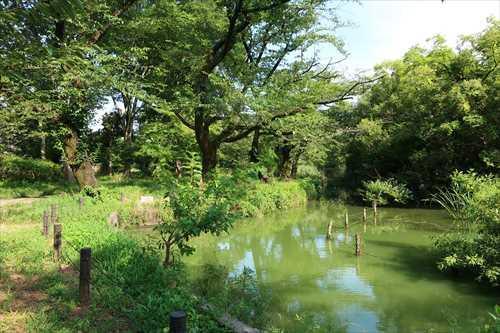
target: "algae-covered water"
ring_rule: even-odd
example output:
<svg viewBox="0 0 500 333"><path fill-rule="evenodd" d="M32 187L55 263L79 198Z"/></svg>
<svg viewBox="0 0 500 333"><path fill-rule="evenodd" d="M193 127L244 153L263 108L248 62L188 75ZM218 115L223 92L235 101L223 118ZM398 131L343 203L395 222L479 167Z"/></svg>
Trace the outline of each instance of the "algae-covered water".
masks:
<svg viewBox="0 0 500 333"><path fill-rule="evenodd" d="M451 223L445 212L437 210L381 208L376 225L369 209L366 227L362 224L362 208L349 206L349 229L344 229L344 209L331 206L321 206L316 204L305 208L286 211L260 218L240 221L230 233L218 237L206 236L198 241L196 254L187 261L192 268L205 263L226 264L235 275L247 267L253 270L257 278L277 298L273 326L288 332L475 332L481 327L498 300L499 292L490 289L482 288L473 283L453 278L438 271L430 251L433 237L449 228ZM362 257L355 256L354 245L356 232L362 238ZM332 241L327 241L325 236L329 220L334 220L335 224Z"/></svg>

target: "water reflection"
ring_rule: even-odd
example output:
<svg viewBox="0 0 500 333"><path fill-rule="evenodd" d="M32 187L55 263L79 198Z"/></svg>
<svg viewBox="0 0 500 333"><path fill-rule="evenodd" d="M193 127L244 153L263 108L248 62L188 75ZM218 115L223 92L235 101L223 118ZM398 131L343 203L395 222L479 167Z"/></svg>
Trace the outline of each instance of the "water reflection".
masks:
<svg viewBox="0 0 500 333"><path fill-rule="evenodd" d="M243 223L226 236L218 238L215 242L204 241L200 243L191 264L199 264L214 261L229 266L234 274L240 274L245 267L252 269L260 281L269 286L281 301L275 325L292 332L306 332L315 327L321 332L430 332L449 332L450 318L459 318L454 332L469 332L478 328L478 318L486 318L499 295L486 295L476 291L472 285L451 280L434 270L434 264L427 251L431 242L430 237L440 230L446 229L449 222L443 212L427 210L401 210L381 209L376 226L373 222L362 224L362 209L350 208L350 228L346 231L343 226L343 213L323 208L313 207ZM363 236L364 254L360 257L355 257L353 236L358 232ZM325 234L330 218L335 222L333 239L327 242Z"/></svg>

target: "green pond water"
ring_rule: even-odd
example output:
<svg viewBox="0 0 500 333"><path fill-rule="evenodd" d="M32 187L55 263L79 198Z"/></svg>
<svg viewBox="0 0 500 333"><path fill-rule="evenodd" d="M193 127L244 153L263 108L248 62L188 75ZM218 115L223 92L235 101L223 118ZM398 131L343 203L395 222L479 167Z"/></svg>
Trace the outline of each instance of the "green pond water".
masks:
<svg viewBox="0 0 500 333"><path fill-rule="evenodd" d="M300 209L289 210L261 218L240 221L230 233L218 237L205 236L196 241L197 251L188 261L188 265L193 269L203 264L214 263L226 265L235 274L241 273L244 267L252 269L260 282L269 289L277 300L273 325L287 332L474 332L478 331L499 299L497 291L479 287L473 283L455 279L438 271L429 252L433 237L451 227L451 222L444 211L437 210L381 208L376 226L368 209L368 222L365 229L362 222L362 207L348 207L350 227L344 230L344 211L339 208L320 206L316 204ZM354 251L355 233L361 234L363 255L356 258ZM333 240L327 241L325 235L329 219L335 222Z"/></svg>

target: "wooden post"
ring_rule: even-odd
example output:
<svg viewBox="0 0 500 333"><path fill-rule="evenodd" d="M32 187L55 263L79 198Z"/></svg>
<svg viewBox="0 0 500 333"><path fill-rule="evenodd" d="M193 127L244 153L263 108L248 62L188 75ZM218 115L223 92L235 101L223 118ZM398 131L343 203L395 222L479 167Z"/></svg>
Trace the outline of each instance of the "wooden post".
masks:
<svg viewBox="0 0 500 333"><path fill-rule="evenodd" d="M56 224L57 222L57 205L53 204L52 203L51 208L50 223L52 224Z"/></svg>
<svg viewBox="0 0 500 333"><path fill-rule="evenodd" d="M375 200L372 202L373 212L376 217L377 213L377 202Z"/></svg>
<svg viewBox="0 0 500 333"><path fill-rule="evenodd" d="M186 313L183 311L174 311L170 313L170 332L173 333L187 333L187 323L186 325L187 318Z"/></svg>
<svg viewBox="0 0 500 333"><path fill-rule="evenodd" d="M357 233L356 232L355 239L355 254L356 256L360 256L361 254L361 238L359 234Z"/></svg>
<svg viewBox="0 0 500 333"><path fill-rule="evenodd" d="M332 230L333 224L332 220L330 220L328 225L327 234L326 238L329 240L332 239Z"/></svg>
<svg viewBox="0 0 500 333"><path fill-rule="evenodd" d="M84 205L84 199L83 197L79 197L79 207L81 210Z"/></svg>
<svg viewBox="0 0 500 333"><path fill-rule="evenodd" d="M59 261L61 256L62 236L62 225L60 224L54 224L53 229L53 242L55 261Z"/></svg>
<svg viewBox="0 0 500 333"><path fill-rule="evenodd" d="M348 228L349 226L349 221L348 212L346 209L345 216L345 228Z"/></svg>
<svg viewBox="0 0 500 333"><path fill-rule="evenodd" d="M79 282L79 287L80 305L87 307L90 303L90 291L91 269L91 248L81 248L80 251L80 259Z"/></svg>
<svg viewBox="0 0 500 333"><path fill-rule="evenodd" d="M46 209L43 213L43 220L42 235L45 235L43 236L48 237L49 231L49 213Z"/></svg>
<svg viewBox="0 0 500 333"><path fill-rule="evenodd" d="M367 217L367 210L365 206L363 209L363 222L366 223Z"/></svg>

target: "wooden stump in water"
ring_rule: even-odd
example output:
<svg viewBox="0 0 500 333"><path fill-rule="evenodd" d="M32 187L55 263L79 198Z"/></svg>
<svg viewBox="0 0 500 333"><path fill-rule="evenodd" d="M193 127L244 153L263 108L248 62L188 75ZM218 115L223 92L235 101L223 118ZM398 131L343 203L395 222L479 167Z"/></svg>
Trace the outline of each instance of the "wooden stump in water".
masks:
<svg viewBox="0 0 500 333"><path fill-rule="evenodd" d="M61 252L62 242L62 225L60 224L54 224L53 229L54 227L53 234L53 241L54 253L54 257L56 261L59 261L61 256L62 250Z"/></svg>
<svg viewBox="0 0 500 333"><path fill-rule="evenodd" d="M328 226L326 238L329 240L332 239L332 230L333 224L332 220L330 220Z"/></svg>
<svg viewBox="0 0 500 333"><path fill-rule="evenodd" d="M367 210L365 206L363 209L363 222L366 223L367 217Z"/></svg>
<svg viewBox="0 0 500 333"><path fill-rule="evenodd" d="M348 228L349 226L349 221L348 212L346 209L345 216L345 228Z"/></svg>
<svg viewBox="0 0 500 333"><path fill-rule="evenodd" d="M80 305L87 307L90 303L90 297L91 265L91 248L82 248L80 251L79 287Z"/></svg>
<svg viewBox="0 0 500 333"><path fill-rule="evenodd" d="M356 256L360 256L361 254L361 238L359 234L357 233L356 232L355 239L355 254Z"/></svg>

